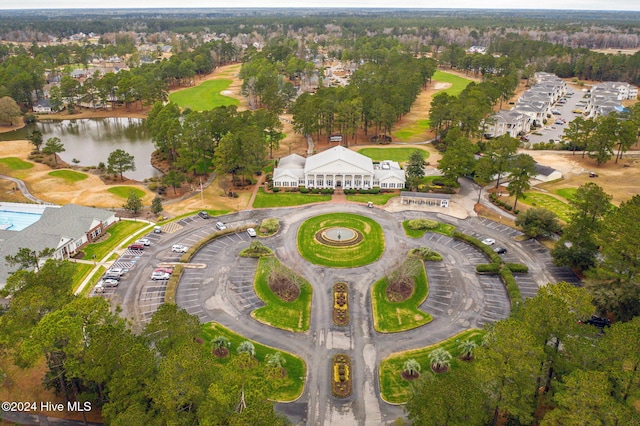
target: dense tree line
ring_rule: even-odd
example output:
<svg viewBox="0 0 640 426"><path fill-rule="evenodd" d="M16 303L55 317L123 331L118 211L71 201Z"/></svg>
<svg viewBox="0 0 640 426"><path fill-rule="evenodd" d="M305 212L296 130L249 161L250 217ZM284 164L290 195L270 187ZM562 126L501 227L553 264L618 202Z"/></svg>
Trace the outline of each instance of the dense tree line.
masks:
<svg viewBox="0 0 640 426"><path fill-rule="evenodd" d="M634 406L640 397L640 316L627 323L617 323L603 330L582 322L590 317L594 309L589 295L585 290L566 283L543 286L534 298L528 299L511 316L488 327L482 345L474 351L474 361L462 363L448 372L437 374L426 371L414 386L406 407L410 419L416 424L426 425L533 424L551 425L572 424L638 424L640 416Z"/></svg>
<svg viewBox="0 0 640 426"><path fill-rule="evenodd" d="M217 362L212 354L212 348L202 344L199 319L172 305L162 305L140 333L133 333L125 320L113 312L107 301L99 297L75 297L72 292L74 264L67 261L48 260L38 273L22 270L12 275L3 293L13 295L8 308L0 317L0 348L5 355L12 355L19 366L30 367L44 358L47 368L43 384L68 401L90 402L93 409L100 408L107 424L191 425L198 424L232 424L283 425L288 422L276 414L269 399L282 377L280 367L258 362L251 354L239 354L226 363Z"/></svg>

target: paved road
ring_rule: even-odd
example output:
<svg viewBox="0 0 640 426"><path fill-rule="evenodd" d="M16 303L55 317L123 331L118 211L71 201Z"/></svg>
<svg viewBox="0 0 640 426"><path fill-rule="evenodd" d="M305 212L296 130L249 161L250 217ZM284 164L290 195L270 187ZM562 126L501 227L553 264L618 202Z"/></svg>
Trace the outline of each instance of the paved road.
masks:
<svg viewBox="0 0 640 426"><path fill-rule="evenodd" d="M143 326L163 301L166 283L149 279L153 266L178 261L180 255L170 251L171 245L178 243L190 246L211 233L217 220L222 220L231 229L257 224L265 217L279 217L282 228L277 235L260 240L273 249L280 260L309 281L314 289L310 330L305 333L290 333L261 324L250 317L250 312L262 305L252 288L257 261L238 257L237 253L248 246L252 239L244 232L232 233L212 241L195 255L191 262L205 266L184 271L176 297L177 304L204 322L215 321L251 339L301 356L307 363L308 371L303 395L294 403L278 404L277 408L295 422L310 424L384 424L404 415L402 408L380 400L377 373L378 362L394 352L428 346L467 328L477 328L509 316L509 302L506 291L497 277L475 275L475 264L488 262L485 255L474 247L440 234L428 233L420 239L407 239L401 225L403 220L418 217L425 217L453 224L461 231L479 237L491 237L508 250L504 260L528 264L531 273L515 277L525 298L533 296L541 285L563 279L579 283L567 269L553 267L547 250L535 241L519 242L513 239L521 232L482 218L456 219L443 214L408 211L392 213L377 208L369 209L361 205L328 203L294 208L245 211L240 213L207 220L194 216L182 219L160 234L148 234L153 244L143 253L125 252L116 265L131 269L118 288L106 290L105 296L122 305L124 316L130 318L138 329ZM383 227L386 251L376 263L359 268L335 269L311 265L298 254L295 237L300 224L310 216L336 211L356 213L373 218ZM428 245L443 254L444 262L426 264L430 287L429 297L420 308L435 316L431 323L414 330L393 334L382 334L374 331L370 310L370 285L395 266L410 248ZM329 384L331 355L340 352L347 353L353 358L353 394L345 400L332 398ZM337 281L348 282L351 302L351 324L347 327L337 327L331 322L332 286Z"/></svg>
<svg viewBox="0 0 640 426"><path fill-rule="evenodd" d="M0 175L0 179L10 180L15 183L18 188L25 197L34 202L40 204L48 204L48 203L36 197L30 193L26 185L22 180L4 175Z"/></svg>

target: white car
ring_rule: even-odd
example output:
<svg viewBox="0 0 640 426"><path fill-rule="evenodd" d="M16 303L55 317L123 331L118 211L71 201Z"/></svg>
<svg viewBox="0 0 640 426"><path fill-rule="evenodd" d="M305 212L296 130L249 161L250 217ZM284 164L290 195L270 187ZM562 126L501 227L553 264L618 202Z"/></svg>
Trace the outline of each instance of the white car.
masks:
<svg viewBox="0 0 640 426"><path fill-rule="evenodd" d="M257 234L254 228L248 228L246 231L249 236L252 237L256 237L257 235Z"/></svg>
<svg viewBox="0 0 640 426"><path fill-rule="evenodd" d="M482 239L482 243L490 246L495 244L495 240L491 238L487 238L483 240Z"/></svg>
<svg viewBox="0 0 640 426"><path fill-rule="evenodd" d="M122 276L126 272L125 269L121 268L111 268L107 270L105 274L108 275L113 275Z"/></svg>
<svg viewBox="0 0 640 426"><path fill-rule="evenodd" d="M150 240L147 238L142 238L136 241L137 244L141 244L145 246L150 246Z"/></svg>
<svg viewBox="0 0 640 426"><path fill-rule="evenodd" d="M151 276L151 280L167 280L169 279L171 274L170 274L166 272L158 271L154 271Z"/></svg>
<svg viewBox="0 0 640 426"><path fill-rule="evenodd" d="M178 244L174 245L171 247L172 252L181 253L186 253L188 249L186 246Z"/></svg>
<svg viewBox="0 0 640 426"><path fill-rule="evenodd" d="M116 287L119 285L119 281L115 279L111 279L108 278L101 280L98 285L100 285L103 287Z"/></svg>
<svg viewBox="0 0 640 426"><path fill-rule="evenodd" d="M227 228L225 224L221 222L217 222L216 225L215 225L218 230L226 230Z"/></svg>

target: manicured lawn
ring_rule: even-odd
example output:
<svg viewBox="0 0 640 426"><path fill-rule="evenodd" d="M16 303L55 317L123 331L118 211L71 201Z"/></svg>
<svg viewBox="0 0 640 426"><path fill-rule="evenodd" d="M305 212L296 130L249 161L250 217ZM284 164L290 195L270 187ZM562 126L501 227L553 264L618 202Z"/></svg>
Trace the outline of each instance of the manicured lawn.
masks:
<svg viewBox="0 0 640 426"><path fill-rule="evenodd" d="M374 323L374 327L376 331L384 333L390 333L404 331L416 328L432 321L432 316L418 309L428 295L428 284L423 262L415 258L409 258L400 268L407 267L409 263L414 263L418 271L414 278L415 285L413 294L406 300L402 302L390 302L386 296L385 291L389 283L388 278L385 277L375 283L371 290L371 300Z"/></svg>
<svg viewBox="0 0 640 426"><path fill-rule="evenodd" d="M303 332L309 329L311 303L312 297L312 287L307 281L299 277L302 283L300 287L300 294L296 300L290 302L286 302L279 298L269 287L268 282L269 274L275 264L281 265L277 258L271 257L263 257L259 261L254 283L254 288L258 297L266 303L266 306L257 309L251 313L252 317L262 322L277 328L295 332Z"/></svg>
<svg viewBox="0 0 640 426"><path fill-rule="evenodd" d="M408 161L410 155L415 151L420 151L426 160L429 156L429 152L418 148L364 148L357 151L357 152L370 158L374 161L378 161L389 160L401 163Z"/></svg>
<svg viewBox="0 0 640 426"><path fill-rule="evenodd" d="M211 110L217 107L223 106L240 105L237 99L223 95L220 93L229 87L233 80L226 79L208 80L197 86L172 93L169 97L170 101L175 103L184 109L188 108L195 111L202 111Z"/></svg>
<svg viewBox="0 0 640 426"><path fill-rule="evenodd" d="M451 361L450 368L456 368L462 361L458 358L461 354L458 345L467 339L475 341L479 346L481 342L484 332L476 329L467 330L448 339L431 346L410 351L393 354L381 362L379 370L379 377L381 393L382 398L388 402L393 403L405 403L408 399L410 388L410 381L402 379L401 374L404 362L409 359L415 359L421 366L421 374L431 374L429 355L435 348L442 347L451 353L453 357Z"/></svg>
<svg viewBox="0 0 640 426"><path fill-rule="evenodd" d="M301 205L318 202L331 201L331 194L303 194L295 192L287 193L289 192L266 193L263 188L259 188L259 190L254 201L253 206L255 208L264 208L281 207Z"/></svg>
<svg viewBox="0 0 640 426"><path fill-rule="evenodd" d="M0 158L0 164L5 166L12 170L25 170L29 169L33 167L33 163L27 162L15 157L6 157L4 158Z"/></svg>
<svg viewBox="0 0 640 426"><path fill-rule="evenodd" d="M416 121L410 125L401 129L397 131L392 132L394 139L405 142L414 137L418 135L424 135L426 131L430 128L430 119L423 119Z"/></svg>
<svg viewBox="0 0 640 426"><path fill-rule="evenodd" d="M58 170L47 173L48 175L54 177L61 178L71 183L72 183L84 180L88 178L88 175L84 173L78 172L71 170Z"/></svg>
<svg viewBox="0 0 640 426"><path fill-rule="evenodd" d="M432 79L434 82L451 83L451 87L437 93L446 93L451 96L458 96L471 82L471 80L466 79L453 74L452 74L438 70L434 74Z"/></svg>
<svg viewBox="0 0 640 426"><path fill-rule="evenodd" d="M121 242L129 237L129 235L134 233L147 225L147 223L124 220L116 223L107 229L108 237L100 242L89 244L82 249L85 255L84 255L83 259L90 260L94 259L95 254L95 261L101 261L109 252L117 247Z"/></svg>
<svg viewBox="0 0 640 426"><path fill-rule="evenodd" d="M437 228L428 230L427 229L413 230L408 228L408 224L409 220L405 220L407 221L403 221L403 226L406 235L412 238L419 238L423 236L427 231L431 232L440 233L445 235L452 236L456 226L452 225L443 223L439 223Z"/></svg>
<svg viewBox="0 0 640 426"><path fill-rule="evenodd" d="M372 219L357 215L344 213L334 213L313 217L305 221L298 230L297 241L298 250L302 256L312 263L329 267L348 268L366 265L375 261L384 253L384 237L381 226ZM328 227L344 227L360 231L364 235L364 240L354 246L340 247L328 246L320 243L315 238L316 232Z"/></svg>
<svg viewBox="0 0 640 426"><path fill-rule="evenodd" d="M128 186L116 186L108 189L108 192L120 197L127 199L131 191L132 191L141 198L147 194L142 190L134 187Z"/></svg>
<svg viewBox="0 0 640 426"><path fill-rule="evenodd" d="M569 204L565 203L550 195L537 192L526 192L525 197L518 200L519 204L520 202L535 207L541 207L554 212L560 220L568 222L573 209Z"/></svg>
<svg viewBox="0 0 640 426"><path fill-rule="evenodd" d="M211 347L211 343L219 334L230 339L231 345L229 352L230 355L222 359L215 358L216 362L224 364L228 363L237 353L236 351L240 343L245 340L249 340L254 344L256 353L256 358L259 362L263 363L267 354L271 354L279 350L282 354L286 361L285 367L287 374L281 381L281 385L277 388L271 398L280 402L288 402L297 399L302 393L306 376L306 367L305 363L302 359L287 352L258 343L233 332L217 323L211 322L202 325L202 336L209 348Z"/></svg>
<svg viewBox="0 0 640 426"><path fill-rule="evenodd" d="M80 296L88 296L98 282L106 271L107 268L100 266L79 295ZM78 286L76 286L74 290L76 290Z"/></svg>
<svg viewBox="0 0 640 426"><path fill-rule="evenodd" d="M564 198L568 201L569 201L574 198L576 191L577 193L577 188L562 188L554 191L556 194Z"/></svg>
<svg viewBox="0 0 640 426"><path fill-rule="evenodd" d="M75 269L73 277L74 286L73 289L75 291L86 277L90 273L94 266L94 265L83 263L75 263Z"/></svg>
<svg viewBox="0 0 640 426"><path fill-rule="evenodd" d="M379 205L385 205L389 199L399 196L399 193L380 193L378 194L356 194L346 195L347 201L354 202L366 203L370 201L374 204Z"/></svg>

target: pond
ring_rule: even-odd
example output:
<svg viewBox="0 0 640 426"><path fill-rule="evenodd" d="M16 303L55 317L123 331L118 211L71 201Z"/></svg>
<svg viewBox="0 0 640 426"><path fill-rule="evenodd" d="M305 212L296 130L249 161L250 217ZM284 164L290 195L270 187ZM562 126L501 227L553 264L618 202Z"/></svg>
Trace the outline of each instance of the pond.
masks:
<svg viewBox="0 0 640 426"><path fill-rule="evenodd" d="M150 160L155 147L147 131L143 119L123 118L103 118L99 119L83 119L55 121L51 120L38 122L17 131L0 134L0 141L26 139L35 128L39 128L43 135L44 141L52 137L58 137L64 145L65 151L59 154L60 158L69 164L73 164L72 159L79 160L78 166L96 166L101 162L106 164L109 154L116 149L121 149L134 156L136 170L125 173L126 177L140 181L155 176L162 175L159 171L152 167Z"/></svg>

